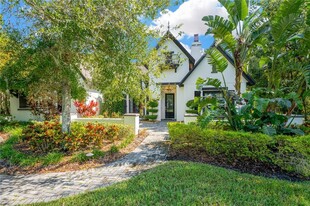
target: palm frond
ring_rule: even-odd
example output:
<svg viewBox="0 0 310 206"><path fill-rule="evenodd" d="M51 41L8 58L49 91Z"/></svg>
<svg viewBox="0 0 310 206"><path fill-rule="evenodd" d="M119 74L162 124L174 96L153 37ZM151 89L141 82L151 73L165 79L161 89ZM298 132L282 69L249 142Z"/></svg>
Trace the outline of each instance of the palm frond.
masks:
<svg viewBox="0 0 310 206"><path fill-rule="evenodd" d="M222 73L227 68L228 64L227 60L217 49L213 48L207 51L207 57L208 61L217 71Z"/></svg>

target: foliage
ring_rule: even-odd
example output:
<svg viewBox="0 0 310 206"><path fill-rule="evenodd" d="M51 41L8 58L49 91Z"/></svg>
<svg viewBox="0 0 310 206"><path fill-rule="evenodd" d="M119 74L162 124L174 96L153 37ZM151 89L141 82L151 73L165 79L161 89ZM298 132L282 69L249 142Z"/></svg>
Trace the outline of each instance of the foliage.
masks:
<svg viewBox="0 0 310 206"><path fill-rule="evenodd" d="M44 157L42 161L42 165L46 166L49 165L55 164L60 162L62 159L64 155L65 154L63 154L59 152L51 152L49 153Z"/></svg>
<svg viewBox="0 0 310 206"><path fill-rule="evenodd" d="M61 124L58 122L46 122L36 122L30 125L23 130L23 135L22 140L29 145L34 152L47 153L52 151L56 151L71 152L90 149L100 148L104 145L104 141L113 142L124 139L132 135L131 131L127 126L119 125L111 125L96 123L89 123L85 124L81 123L76 123L72 124L71 134L63 134L61 131Z"/></svg>
<svg viewBox="0 0 310 206"><path fill-rule="evenodd" d="M83 117L88 117L95 116L98 110L99 110L98 106L98 102L92 100L87 104L83 101L74 101L74 105L76 108L78 114Z"/></svg>
<svg viewBox="0 0 310 206"><path fill-rule="evenodd" d="M198 106L197 102L196 102L193 100L189 100L186 104L186 105L189 109L186 110L186 113L193 114L198 114Z"/></svg>
<svg viewBox="0 0 310 206"><path fill-rule="evenodd" d="M23 48L18 57L11 61L10 69L5 70L9 81L8 89L28 90L28 86L35 82L39 82L54 87L62 94L62 132L69 133L71 99L82 99L79 92L85 88L85 83L89 86L94 86L103 92L110 91L116 96L121 96L124 92L137 99L145 97L141 87L136 87L146 80L146 76L139 67L149 58L148 38L155 36L155 32L148 29L141 19L142 15L145 19L157 17L159 11L170 5L170 0L141 1L141 2L123 0L117 1L106 1L85 0L73 2L69 0L61 1L54 1L15 0L3 2L3 6L24 21L30 23L25 28L20 38ZM87 80L85 73L90 73L92 80ZM84 79L83 83L80 79Z"/></svg>
<svg viewBox="0 0 310 206"><path fill-rule="evenodd" d="M171 146L176 149L193 148L197 150L203 151L213 157L217 157L226 158L233 162L234 160L246 161L262 162L279 166L283 170L307 177L310 177L310 154L308 149L310 145L310 136L293 137L280 135L272 137L264 134L254 133L249 133L230 131L207 129L202 130L198 127L193 125L186 125L178 123L169 123L168 127L171 141Z"/></svg>
<svg viewBox="0 0 310 206"><path fill-rule="evenodd" d="M222 91L224 100L224 103L213 97L203 98L198 99L199 107L205 111L198 119L198 122L202 128L205 128L210 121L216 117L223 116L228 122L231 128L237 131L242 130L254 132L262 132L271 135L279 134L296 135L303 135L304 133L299 129L289 128L290 125L286 125L288 119L287 116L290 116L296 107L300 107L301 103L297 94L293 92L286 94L286 98L260 98L258 94L262 93L263 89L257 89L247 93L243 94L243 99L230 94L228 92L225 88L227 88L226 81L223 73L227 67L227 60L223 58L215 48L208 50L207 55L208 61L216 67L223 77L224 88L221 87L222 83L220 80L212 78L205 78L207 79L198 78L196 84L198 89L204 86L212 86Z"/></svg>
<svg viewBox="0 0 310 206"><path fill-rule="evenodd" d="M101 205L103 201L107 205L155 205L159 203L162 205L268 205L272 206L281 205L290 205L294 206L301 205L308 205L310 197L310 185L309 181L290 181L273 178L268 178L260 176L256 176L207 164L178 161L171 161L144 172L139 175L128 180L114 185L76 196L63 198L52 202L34 204L39 206L85 205Z"/></svg>
<svg viewBox="0 0 310 206"><path fill-rule="evenodd" d="M22 139L30 146L31 150L46 153L52 151L57 151L65 150L65 145L64 141L66 133L65 135L61 131L61 124L57 122L50 122L47 121L43 122L37 122L33 124L30 125L23 130L23 135Z"/></svg>
<svg viewBox="0 0 310 206"><path fill-rule="evenodd" d="M147 111L147 112L151 114L145 116L145 118L151 121L155 121L157 119L158 115L157 116L158 108L157 110L158 105L158 101L154 100L151 101L147 103L149 104L147 104L149 108Z"/></svg>
<svg viewBox="0 0 310 206"><path fill-rule="evenodd" d="M306 0L267 0L261 1L261 7L263 17L268 23L268 30L252 52L251 57L250 72L254 75L257 85L268 87L272 92L272 98L281 97L282 93L287 93L294 92L298 94L300 100L302 100L303 106L302 111L307 121L308 117L309 109L309 83L310 79L309 60L309 40L310 34L309 11L309 7Z"/></svg>
<svg viewBox="0 0 310 206"><path fill-rule="evenodd" d="M239 97L241 93L241 85L242 73L246 70L246 66L248 61L247 55L249 51L255 44L258 40L261 35L266 31L266 24L261 16L261 10L258 9L252 13L249 13L247 2L246 0L237 0L233 1L227 0L218 0L224 6L230 16L226 19L217 15L213 16L206 16L202 19L208 27L206 34L213 34L216 42L216 46L218 46L226 52L228 52L233 59L236 73L235 78L235 88ZM215 67L219 66L219 63L214 63ZM218 55L223 55L219 53Z"/></svg>
<svg viewBox="0 0 310 206"><path fill-rule="evenodd" d="M115 99L117 100L113 99L113 95L110 93L105 93L104 96L104 102L102 103L102 107L103 115L107 117L114 117L116 116L112 113L122 115L126 113L124 106L125 105L124 98L120 99L121 100Z"/></svg>
<svg viewBox="0 0 310 206"><path fill-rule="evenodd" d="M52 87L56 90L52 90L50 84L39 81L40 82L33 83L29 85L29 89L26 98L29 105L33 114L36 115L43 115L44 119L48 121L52 119L55 115L59 115L61 111L61 95L58 88Z"/></svg>
<svg viewBox="0 0 310 206"><path fill-rule="evenodd" d="M23 131L28 130L32 124L26 123L10 122L3 126L3 132L10 134L10 137L4 143L0 144L0 159L2 159L10 165L19 166L22 170L26 169L23 167L39 167L46 166L60 163L65 159L62 157L66 157L65 163L68 159L69 156L70 162L84 162L80 160L84 157L81 153L90 152L94 154L89 157L85 155L88 158L85 161L93 159L97 159L103 157L107 151L102 151L100 147L97 150L95 146L93 150L71 152L67 150L61 150L56 148L54 151L47 151L46 153L36 150L29 150L28 142L23 141ZM109 145L114 145L118 150L125 147L132 142L135 137L128 126L118 125L118 136L113 139L104 139L107 135L102 138L105 143ZM116 126L104 124L105 128L108 129L113 130ZM74 122L74 124L72 124L78 128L87 126L85 125L76 126ZM26 148L26 152L22 149L20 151L20 145L22 148ZM80 135L77 131L75 134ZM42 129L38 126L37 128Z"/></svg>

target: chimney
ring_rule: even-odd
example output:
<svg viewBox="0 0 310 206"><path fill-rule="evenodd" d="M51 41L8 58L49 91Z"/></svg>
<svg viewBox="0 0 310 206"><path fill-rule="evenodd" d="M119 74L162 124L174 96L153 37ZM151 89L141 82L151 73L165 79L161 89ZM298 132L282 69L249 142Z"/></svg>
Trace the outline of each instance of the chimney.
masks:
<svg viewBox="0 0 310 206"><path fill-rule="evenodd" d="M201 57L203 53L202 48L202 46L200 42L199 41L199 36L200 35L196 34L194 36L194 41L191 47L191 54L195 60L195 63L197 63L197 62Z"/></svg>
<svg viewBox="0 0 310 206"><path fill-rule="evenodd" d="M194 34L194 42L199 42L199 35L198 34Z"/></svg>

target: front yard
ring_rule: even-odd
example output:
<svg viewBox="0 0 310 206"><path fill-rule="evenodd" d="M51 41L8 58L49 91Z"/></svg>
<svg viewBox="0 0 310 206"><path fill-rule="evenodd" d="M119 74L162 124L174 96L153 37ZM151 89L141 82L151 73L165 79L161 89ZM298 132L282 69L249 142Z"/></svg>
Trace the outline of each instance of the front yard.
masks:
<svg viewBox="0 0 310 206"><path fill-rule="evenodd" d="M131 205L270 205L310 205L310 182L292 182L284 180L275 179L256 176L205 164L184 162L177 161L167 163L124 182L105 188L90 192L80 195L62 199L48 203L33 204L36 205Z"/></svg>
<svg viewBox="0 0 310 206"><path fill-rule="evenodd" d="M13 122L2 125L2 135L6 139L0 145L0 173L13 174L26 174L37 173L56 172L71 171L90 168L100 166L120 158L124 156L136 148L143 140L146 136L146 132L142 131L139 135L135 136L127 126L107 124L90 124L72 123L72 132L70 136L63 136L60 132L60 125L56 122L30 123L23 123Z"/></svg>

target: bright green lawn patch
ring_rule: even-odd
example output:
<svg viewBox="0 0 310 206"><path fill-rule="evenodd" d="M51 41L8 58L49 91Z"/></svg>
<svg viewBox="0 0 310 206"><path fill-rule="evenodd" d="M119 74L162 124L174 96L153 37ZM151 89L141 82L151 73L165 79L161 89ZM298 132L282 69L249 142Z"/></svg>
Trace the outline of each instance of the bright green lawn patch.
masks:
<svg viewBox="0 0 310 206"><path fill-rule="evenodd" d="M266 178L238 172L204 164L199 163L177 162L170 162L146 172L127 181L102 189L80 195L62 199L48 203L34 204L37 205L117 205L252 205L310 205L310 182L291 182L283 180Z"/></svg>

